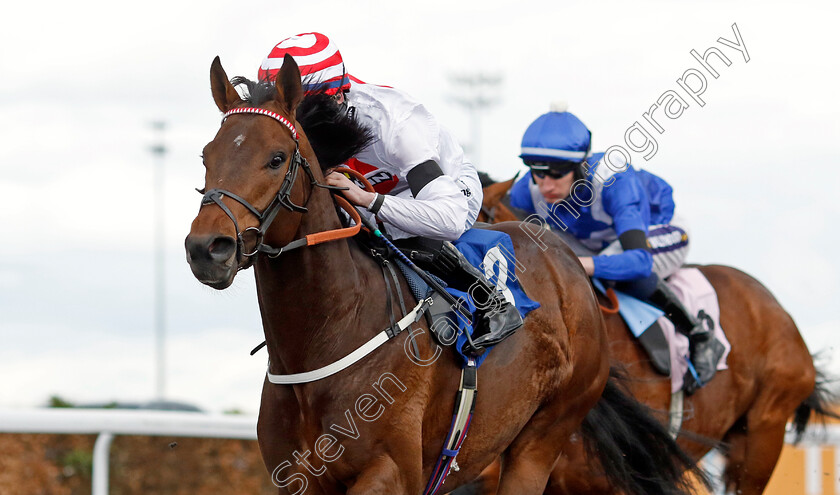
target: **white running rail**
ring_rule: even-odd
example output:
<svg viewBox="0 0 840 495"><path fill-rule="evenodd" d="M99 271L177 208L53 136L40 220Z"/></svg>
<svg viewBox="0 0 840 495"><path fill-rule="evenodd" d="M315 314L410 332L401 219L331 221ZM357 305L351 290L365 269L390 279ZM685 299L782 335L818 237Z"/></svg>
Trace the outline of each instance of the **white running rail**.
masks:
<svg viewBox="0 0 840 495"><path fill-rule="evenodd" d="M108 495L109 451L114 435L133 435L218 438L256 440L256 416L210 414L191 412L180 412L137 410L67 409L57 408L53 409L0 409L0 433L11 433L98 434L93 454L92 495ZM821 452L824 447L834 446L838 473L840 473L840 425L827 425L825 429L819 427L808 430L799 447L805 449L806 474L805 495L819 495L823 493L822 464ZM713 452L704 459L704 466L712 472L722 469L723 457ZM837 479L836 493L840 493L840 478ZM788 443L794 439L790 432L785 439ZM714 493L722 493L719 486Z"/></svg>
<svg viewBox="0 0 840 495"><path fill-rule="evenodd" d="M0 409L0 433L97 434L93 455L92 484L92 495L107 495L109 488L109 451L114 435L132 435L217 438L256 440L256 416L210 414L191 412L181 412L138 410L67 409L57 408L53 409Z"/></svg>

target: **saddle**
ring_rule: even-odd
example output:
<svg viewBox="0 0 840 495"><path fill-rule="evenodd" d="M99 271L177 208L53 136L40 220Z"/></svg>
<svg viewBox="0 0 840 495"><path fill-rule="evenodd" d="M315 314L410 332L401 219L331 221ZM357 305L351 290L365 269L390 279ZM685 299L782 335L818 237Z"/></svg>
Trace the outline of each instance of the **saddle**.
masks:
<svg viewBox="0 0 840 495"><path fill-rule="evenodd" d="M671 372L670 346L658 319L665 314L661 310L613 289L604 287L600 280L593 278L591 282L594 290L609 300L609 307L599 302L600 309L606 314L621 314L631 332L648 355L653 368L659 373L665 376L670 376Z"/></svg>
<svg viewBox="0 0 840 495"><path fill-rule="evenodd" d="M511 240L507 234L493 230L470 229L453 243L418 237L385 242L360 236L358 241L377 258L390 260L400 268L416 300L431 299L432 303L425 313L432 335L440 345L455 347L456 352L465 360L467 356L476 357L479 365L486 356L485 351L513 334L522 325L524 314L540 306L526 296L516 279L516 264Z"/></svg>
<svg viewBox="0 0 840 495"><path fill-rule="evenodd" d="M601 303L602 310L609 313L620 313L630 331L648 355L654 369L662 375L671 376L673 392L682 389L684 375L688 366L685 357L689 348L688 339L680 333L675 331L674 324L664 316L664 312L644 302L615 290L615 300L618 304L611 302L607 308ZM718 370L726 369L726 358L731 347L720 324L720 314L716 291L697 268L682 268L668 278L668 283L689 311L697 316L713 333L719 344L725 348L718 365ZM599 281L593 279L593 284L598 292L606 295L607 291Z"/></svg>

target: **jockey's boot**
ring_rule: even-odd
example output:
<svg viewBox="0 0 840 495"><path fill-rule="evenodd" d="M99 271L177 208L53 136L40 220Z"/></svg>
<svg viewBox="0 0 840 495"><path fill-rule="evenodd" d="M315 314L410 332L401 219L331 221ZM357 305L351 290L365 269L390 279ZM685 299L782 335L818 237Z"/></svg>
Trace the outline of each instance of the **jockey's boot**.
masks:
<svg viewBox="0 0 840 495"><path fill-rule="evenodd" d="M649 302L663 310L679 332L687 336L689 340L689 347L690 359L697 374L696 379L689 369L684 378L684 390L689 395L709 382L715 374L717 365L725 349L722 343L715 338L713 332L706 328L700 320L689 312L665 282L660 279L653 294L649 298Z"/></svg>
<svg viewBox="0 0 840 495"><path fill-rule="evenodd" d="M441 248L439 262L436 267L441 271L446 281L452 281L455 288L468 292L476 304L477 308L477 321L473 322L474 329L472 340L475 348L470 348L469 343L465 344L464 353L479 355L483 353L485 349L502 341L523 325L523 320L518 309L503 296L485 277L483 273L469 263L460 251L450 242L444 242Z"/></svg>

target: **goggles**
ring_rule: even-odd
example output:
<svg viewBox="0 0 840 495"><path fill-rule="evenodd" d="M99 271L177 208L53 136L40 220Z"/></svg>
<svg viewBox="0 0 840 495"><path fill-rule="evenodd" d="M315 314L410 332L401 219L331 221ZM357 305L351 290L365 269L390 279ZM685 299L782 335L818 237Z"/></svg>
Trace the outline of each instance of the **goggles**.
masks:
<svg viewBox="0 0 840 495"><path fill-rule="evenodd" d="M564 177L573 172L577 165L578 164L573 164L558 166L558 163L546 162L532 162L527 163L533 175L538 178L543 179L547 176L553 179L559 179Z"/></svg>

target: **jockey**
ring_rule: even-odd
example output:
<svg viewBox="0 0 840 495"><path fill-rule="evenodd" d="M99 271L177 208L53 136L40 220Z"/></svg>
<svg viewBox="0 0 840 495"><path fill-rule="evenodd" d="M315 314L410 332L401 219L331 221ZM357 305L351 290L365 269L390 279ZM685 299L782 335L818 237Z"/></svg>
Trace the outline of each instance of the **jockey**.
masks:
<svg viewBox="0 0 840 495"><path fill-rule="evenodd" d="M401 248L415 254L417 263L437 272L457 289L466 291L477 285L479 290L468 291L474 296L484 294L485 301L475 301L479 308L493 307L493 311L480 311L473 340L477 347L486 347L501 341L523 324L519 311L503 298L478 269L472 266L451 243L472 227L480 210L483 194L476 170L450 132L442 127L426 108L407 94L393 88L365 83L346 73L340 52L324 34L306 33L285 39L272 48L259 68L259 80L274 80L286 54L291 55L299 66L305 93L325 91L373 133L374 139L370 145L348 161L345 165L363 174L373 185L375 193L364 191L342 173L330 172L325 179L329 185L349 188L344 193L349 202L366 209L387 225L389 234Z"/></svg>
<svg viewBox="0 0 840 495"><path fill-rule="evenodd" d="M570 233L594 254L579 258L587 275L613 282L617 289L651 303L664 311L674 323L677 330L689 337L691 359L699 378L699 383L689 371L685 376L686 392L691 393L714 377L723 348L701 322L685 308L663 280L681 268L688 253L688 233L675 216L672 188L662 179L646 171L635 169L615 152L606 157L604 153L590 154L591 133L575 115L566 111L565 104L556 102L549 111L530 124L523 137L520 157L531 170L511 188L510 205L532 214L539 214L553 229Z"/></svg>

